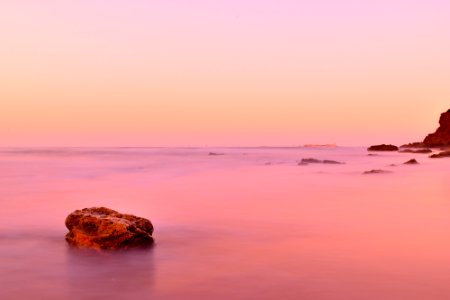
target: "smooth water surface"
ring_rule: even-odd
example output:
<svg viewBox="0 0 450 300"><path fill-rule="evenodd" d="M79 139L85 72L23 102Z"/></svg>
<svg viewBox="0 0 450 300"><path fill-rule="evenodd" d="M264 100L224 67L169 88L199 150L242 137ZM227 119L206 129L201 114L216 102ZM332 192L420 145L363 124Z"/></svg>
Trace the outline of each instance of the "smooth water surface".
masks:
<svg viewBox="0 0 450 300"><path fill-rule="evenodd" d="M430 159L425 154L380 153L376 156L368 156L364 148L337 148L332 149L306 148L40 148L0 149L0 299L210 299L278 299L349 300L450 299L450 159ZM155 227L156 246L147 251L107 252L73 249L66 245L64 219L73 210L93 206L103 206L151 219ZM341 165L313 164L298 167L297 161L309 157L346 162ZM366 170L383 169L393 173L361 175ZM420 165L401 165L410 158L416 158ZM224 155L208 155L209 151Z"/></svg>

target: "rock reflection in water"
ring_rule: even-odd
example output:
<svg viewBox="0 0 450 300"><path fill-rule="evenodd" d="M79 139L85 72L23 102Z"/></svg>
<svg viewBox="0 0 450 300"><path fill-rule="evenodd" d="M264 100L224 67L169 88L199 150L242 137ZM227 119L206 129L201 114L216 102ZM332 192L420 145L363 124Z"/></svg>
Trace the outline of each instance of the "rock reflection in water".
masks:
<svg viewBox="0 0 450 300"><path fill-rule="evenodd" d="M99 251L87 249L79 249L68 246L67 255L67 268L68 294L70 299L101 299L114 298L118 295L127 295L128 299L139 298L147 298L151 293L151 289L154 279L154 274L155 270L152 256L153 248L144 250L133 250L113 252L107 251Z"/></svg>

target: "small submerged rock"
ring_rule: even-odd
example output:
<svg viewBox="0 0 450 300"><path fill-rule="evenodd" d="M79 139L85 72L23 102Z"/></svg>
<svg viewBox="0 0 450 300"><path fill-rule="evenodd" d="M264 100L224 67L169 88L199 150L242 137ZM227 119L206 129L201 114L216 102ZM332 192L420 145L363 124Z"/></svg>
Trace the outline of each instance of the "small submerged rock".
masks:
<svg viewBox="0 0 450 300"><path fill-rule="evenodd" d="M437 158L450 157L450 151L444 151L442 152L441 152L434 154L428 157L433 158Z"/></svg>
<svg viewBox="0 0 450 300"><path fill-rule="evenodd" d="M388 144L382 144L380 145L375 145L371 146L366 150L371 151L397 151L400 149L397 146Z"/></svg>
<svg viewBox="0 0 450 300"><path fill-rule="evenodd" d="M69 231L66 236L66 240L70 245L82 248L105 249L110 250L149 247L154 241L152 236L153 230L153 225L149 220L129 214L122 214L116 211L103 207L92 207L74 211L65 219L65 224Z"/></svg>
<svg viewBox="0 0 450 300"><path fill-rule="evenodd" d="M409 153L426 154L430 153L433 151L430 149L426 148L424 149L413 150L411 149L404 149L398 151L401 153Z"/></svg>
<svg viewBox="0 0 450 300"><path fill-rule="evenodd" d="M224 155L224 153L210 152L208 154L209 156L213 156Z"/></svg>
<svg viewBox="0 0 450 300"><path fill-rule="evenodd" d="M323 164L345 164L342 162L331 160L321 160L313 158L304 158L299 162L296 164L301 165L307 165L311 163L318 164L322 163Z"/></svg>
<svg viewBox="0 0 450 300"><path fill-rule="evenodd" d="M299 162L303 164L316 163L322 163L322 161L317 159L311 158L304 158Z"/></svg>
<svg viewBox="0 0 450 300"><path fill-rule="evenodd" d="M381 169L374 169L372 170L363 172L363 174L379 174L388 173L392 173L392 171L383 170Z"/></svg>
<svg viewBox="0 0 450 300"><path fill-rule="evenodd" d="M410 164L410 165L414 164L418 164L417 160L415 159L411 159L407 161L402 164Z"/></svg>
<svg viewBox="0 0 450 300"><path fill-rule="evenodd" d="M343 163L338 161L330 160L323 160L322 163L327 164L345 164Z"/></svg>

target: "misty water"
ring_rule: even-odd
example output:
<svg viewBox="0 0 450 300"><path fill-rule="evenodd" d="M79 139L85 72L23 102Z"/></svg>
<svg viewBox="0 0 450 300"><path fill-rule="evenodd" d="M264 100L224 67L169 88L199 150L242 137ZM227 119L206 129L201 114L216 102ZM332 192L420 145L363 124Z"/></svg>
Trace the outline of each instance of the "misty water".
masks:
<svg viewBox="0 0 450 300"><path fill-rule="evenodd" d="M369 156L364 148L268 148L0 148L0 299L303 299L326 300L372 299L377 300L450 299L450 159L429 159L428 155L390 152ZM65 217L74 210L94 206L103 206L150 219L155 227L155 245L151 249L120 252L105 252L70 248L65 241ZM296 165L303 158L329 159L346 163ZM383 169L391 173L363 175L364 170ZM402 165L411 158L417 158L419 165Z"/></svg>

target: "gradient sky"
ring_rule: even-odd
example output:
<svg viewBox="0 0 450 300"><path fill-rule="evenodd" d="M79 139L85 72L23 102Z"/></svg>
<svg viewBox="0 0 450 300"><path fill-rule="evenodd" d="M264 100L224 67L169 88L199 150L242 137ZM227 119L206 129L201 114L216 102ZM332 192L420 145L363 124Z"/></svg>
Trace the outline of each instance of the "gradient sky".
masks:
<svg viewBox="0 0 450 300"><path fill-rule="evenodd" d="M288 1L284 0L249 1L242 0L190 1L113 0L43 1L6 0L0 2L0 146L136 146L297 145L307 143L337 143L341 145L363 145L381 142L401 143L421 140L425 134L435 130L440 113L450 108L450 0L371 1L343 0Z"/></svg>

